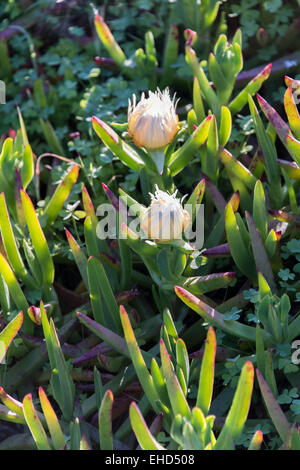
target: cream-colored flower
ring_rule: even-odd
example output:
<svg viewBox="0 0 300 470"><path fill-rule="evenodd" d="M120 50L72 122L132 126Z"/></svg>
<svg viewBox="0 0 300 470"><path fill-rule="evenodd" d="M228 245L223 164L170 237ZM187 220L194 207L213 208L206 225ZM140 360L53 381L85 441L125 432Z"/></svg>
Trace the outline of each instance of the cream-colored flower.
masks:
<svg viewBox="0 0 300 470"><path fill-rule="evenodd" d="M176 198L177 191L171 195L159 189L156 184L155 189L155 194L150 194L151 198L151 204L143 214L141 217L141 229L148 238L161 242L165 242L182 238L182 232L188 228L190 224L190 216L188 212L182 208L182 203L183 199Z"/></svg>
<svg viewBox="0 0 300 470"><path fill-rule="evenodd" d="M143 92L141 99L137 105L136 100L136 96L133 95L132 104L129 99L128 114L128 133L138 147L144 147L149 150L162 148L169 144L174 138L178 130L178 116L176 112L175 94L172 100L167 87L162 93L159 89L154 93L150 91L147 99Z"/></svg>

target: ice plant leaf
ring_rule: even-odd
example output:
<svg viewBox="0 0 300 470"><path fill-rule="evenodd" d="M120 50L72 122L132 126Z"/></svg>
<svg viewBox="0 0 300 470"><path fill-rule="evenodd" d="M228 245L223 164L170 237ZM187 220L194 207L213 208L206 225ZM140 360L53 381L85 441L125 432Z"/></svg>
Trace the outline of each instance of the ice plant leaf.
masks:
<svg viewBox="0 0 300 470"><path fill-rule="evenodd" d="M26 298L9 264L3 255L0 252L0 272L8 288L10 294L13 300L16 305L18 310L24 312L24 331L28 334L32 334L33 330L33 324L29 317L27 313L29 306Z"/></svg>
<svg viewBox="0 0 300 470"><path fill-rule="evenodd" d="M197 77L194 77L193 88L193 102L194 108L196 115L198 124L200 124L205 118L205 111L203 103L203 101L199 84Z"/></svg>
<svg viewBox="0 0 300 470"><path fill-rule="evenodd" d="M25 124L19 107L17 105L17 109L20 126L21 130L22 138L24 146L30 145L29 144L29 143L26 130Z"/></svg>
<svg viewBox="0 0 300 470"><path fill-rule="evenodd" d="M52 383L54 395L59 402L61 409L66 420L70 420L73 414L74 402L75 387L65 360L61 347L58 335L55 328L54 323L52 318L50 318L50 338L55 365L55 369L53 371L52 379L53 379ZM58 375L58 381L55 379Z"/></svg>
<svg viewBox="0 0 300 470"><path fill-rule="evenodd" d="M235 276L235 272L228 272L226 273L218 273L205 276L200 276L190 277L186 279L182 282L182 286L190 292L195 295L200 295L219 289L226 287L227 285L231 283ZM230 255L230 251L226 249L227 256ZM216 256L218 257L220 256L220 252L217 252Z"/></svg>
<svg viewBox="0 0 300 470"><path fill-rule="evenodd" d="M10 321L6 327L0 332L0 363L2 362L6 354L8 348L14 338L20 329L22 325L23 321L23 312L20 312L14 319Z"/></svg>
<svg viewBox="0 0 300 470"><path fill-rule="evenodd" d="M281 192L280 177L280 173L279 168L277 162L277 156L276 151L273 144L264 127L254 102L251 96L249 94L248 98L250 111L252 116L259 144L264 157L265 168L268 179L271 189L271 196L276 203L280 198ZM278 123L277 128L281 126L287 127L278 114L278 117L282 125ZM262 100L260 100L260 104L262 107ZM273 126L276 122L272 122ZM271 109L276 113L276 110ZM282 137L282 132L280 130L281 134ZM270 105L268 105L269 110Z"/></svg>
<svg viewBox="0 0 300 470"><path fill-rule="evenodd" d="M177 365L182 371L184 377L184 381L186 385L188 384L189 380L189 369L190 371L189 359L187 350L186 346L184 342L180 337L176 342L176 355Z"/></svg>
<svg viewBox="0 0 300 470"><path fill-rule="evenodd" d="M39 397L47 425L52 439L53 445L55 450L59 450L63 449L66 444L64 436L59 423L55 412L47 396L42 387L39 387Z"/></svg>
<svg viewBox="0 0 300 470"><path fill-rule="evenodd" d="M231 113L229 108L225 106L222 106L221 109L220 125L219 130L219 142L222 147L224 147L230 138L232 126L232 120Z"/></svg>
<svg viewBox="0 0 300 470"><path fill-rule="evenodd" d="M258 94L257 93L257 98L261 108L268 119L274 127L283 144L285 145L286 138L286 134L288 133L289 128L288 126L273 107L263 98Z"/></svg>
<svg viewBox="0 0 300 470"><path fill-rule="evenodd" d="M255 328L243 324L235 320L224 320L224 315L219 312L180 286L175 286L175 292L180 299L193 310L201 316L207 322L213 326L218 327L232 335L255 342L256 340L256 332ZM272 344L272 340L271 335L262 330L264 342L267 344Z"/></svg>
<svg viewBox="0 0 300 470"><path fill-rule="evenodd" d="M68 242L76 263L81 275L82 279L84 282L86 286L88 286L87 267L87 258L80 247L75 239L70 232L66 229L65 230Z"/></svg>
<svg viewBox="0 0 300 470"><path fill-rule="evenodd" d="M121 336L105 327L94 320L93 320L86 315L80 312L77 312L77 316L81 322L97 336L110 345L118 352L126 357L130 357L127 346L126 342Z"/></svg>
<svg viewBox="0 0 300 470"><path fill-rule="evenodd" d="M53 153L64 157L65 153L61 144L53 127L51 123L48 119L44 120L45 119L40 118L40 123L45 139L47 142L50 148Z"/></svg>
<svg viewBox="0 0 300 470"><path fill-rule="evenodd" d="M240 162L233 157L230 152L223 148L221 148L219 152L219 156L220 160L224 165L230 176L232 174L243 181L251 191L253 189L257 180L255 176Z"/></svg>
<svg viewBox="0 0 300 470"><path fill-rule="evenodd" d="M37 287L32 277L28 272L24 264L21 256L17 246L6 204L5 196L4 193L1 193L0 198L0 211L1 215L0 220L0 226L2 238L6 253L10 263L15 273L24 283L32 288Z"/></svg>
<svg viewBox="0 0 300 470"><path fill-rule="evenodd" d="M95 209L93 203L89 194L86 187L84 186L83 185L82 192L82 198L83 206L87 216L90 216L92 220L93 224L96 223L97 223L98 219L97 220Z"/></svg>
<svg viewBox="0 0 300 470"><path fill-rule="evenodd" d="M288 87L284 95L284 105L288 120L292 130L295 134L298 139L300 138L300 117L294 98L293 91L291 87Z"/></svg>
<svg viewBox="0 0 300 470"><path fill-rule="evenodd" d="M205 73L198 60L194 49L190 45L188 40L185 49L185 58L187 63L191 69L194 76L196 76L200 87L201 93L211 108L213 113L216 115L217 120L219 119L220 109L220 105L219 100L208 79Z"/></svg>
<svg viewBox="0 0 300 470"><path fill-rule="evenodd" d="M163 446L158 443L151 433L145 421L141 412L136 404L133 401L130 405L129 412L130 420L132 428L141 448L144 450L165 450Z"/></svg>
<svg viewBox="0 0 300 470"><path fill-rule="evenodd" d="M10 393L14 391L23 383L31 379L34 374L40 370L42 366L48 359L48 354L46 344L43 343L30 351L17 362L6 372L5 383L6 390ZM62 343L66 341L66 340L77 324L77 319L72 319L62 326L58 332L59 337Z"/></svg>
<svg viewBox="0 0 300 470"><path fill-rule="evenodd" d="M201 204L204 195L205 189L205 179L203 178L196 186L193 191L189 198L187 200L184 206L191 207L191 218L193 221L196 215L197 205Z"/></svg>
<svg viewBox="0 0 300 470"><path fill-rule="evenodd" d="M100 39L112 58L116 63L120 67L122 67L126 59L126 57L124 53L119 45L116 41L108 26L104 21L100 14L96 14L94 22L95 22L96 31Z"/></svg>
<svg viewBox="0 0 300 470"><path fill-rule="evenodd" d="M32 398L32 394L30 393L25 396L23 400L23 404L24 416L30 431L38 449L41 450L52 450L50 445L45 431L36 411L33 404Z"/></svg>
<svg viewBox="0 0 300 470"><path fill-rule="evenodd" d="M139 172L145 165L145 163L138 152L119 137L117 133L104 122L97 117L93 116L93 127L95 131L99 137L104 143L122 162L130 168L137 172ZM150 161L150 157L148 157L147 164ZM146 153L144 158L147 158Z"/></svg>
<svg viewBox="0 0 300 470"><path fill-rule="evenodd" d="M160 339L160 349L162 365L163 374L165 378L167 388L169 397L174 415L178 414L178 413L189 418L190 416L190 410L184 394L174 371L173 365L171 361L163 339Z"/></svg>
<svg viewBox="0 0 300 470"><path fill-rule="evenodd" d="M174 152L170 159L168 166L171 172L172 176L174 176L180 172L184 167L186 167L200 147L204 144L207 139L212 115L205 118L188 139L178 150Z"/></svg>
<svg viewBox="0 0 300 470"><path fill-rule="evenodd" d="M286 146L291 156L295 161L300 168L300 141L296 139L288 133L287 135L286 133Z"/></svg>
<svg viewBox="0 0 300 470"><path fill-rule="evenodd" d="M270 262L263 243L262 238L250 214L246 210L245 212L246 218L251 239L251 244L257 271L261 272L268 283L273 293L277 292L273 273Z"/></svg>
<svg viewBox="0 0 300 470"><path fill-rule="evenodd" d="M208 414L211 402L213 390L214 376L215 363L216 347L216 338L215 333L212 327L209 327L205 344L204 354L202 359L200 375L197 398L196 406L201 409L205 416Z"/></svg>
<svg viewBox="0 0 300 470"><path fill-rule="evenodd" d="M228 435L236 442L242 431L247 418L250 406L254 380L254 368L251 362L247 361L244 365L241 372L233 401L226 419L225 423L214 447L215 450L221 447L223 439Z"/></svg>
<svg viewBox="0 0 300 470"><path fill-rule="evenodd" d="M229 107L232 115L234 115L240 111L244 106L247 102L249 93L252 97L257 93L260 88L262 84L269 76L272 68L272 64L269 64L245 86L245 88L230 102Z"/></svg>
<svg viewBox="0 0 300 470"><path fill-rule="evenodd" d="M262 238L263 242L265 242L268 235L268 216L266 206L266 202L264 190L263 185L260 180L257 180L254 188L253 207L253 218L254 222L258 229Z"/></svg>
<svg viewBox="0 0 300 470"><path fill-rule="evenodd" d="M45 229L46 231L53 222L54 222L63 206L77 180L79 171L79 166L74 164L59 184L56 189L53 195L47 205L44 211L44 214L47 218Z"/></svg>
<svg viewBox="0 0 300 470"><path fill-rule="evenodd" d="M32 150L30 145L26 145L23 154L23 162L22 166L20 170L21 179L23 187L26 190L27 187L32 180L34 176L34 160Z"/></svg>
<svg viewBox="0 0 300 470"><path fill-rule="evenodd" d="M102 264L100 260L94 257L90 257L87 264L88 283L94 316L95 320L102 324L111 328L118 332L121 332L121 326L119 314L119 308Z"/></svg>
<svg viewBox="0 0 300 470"><path fill-rule="evenodd" d="M157 406L156 402L160 399L155 389L152 377L149 372L142 354L138 345L127 313L123 306L120 306L120 312L124 333L130 356L137 374L145 393L155 412L157 413L160 411Z"/></svg>
<svg viewBox="0 0 300 470"><path fill-rule="evenodd" d="M264 113L270 122L274 127L279 137L283 144L288 150L290 153L291 157L295 160L298 165L300 165L300 144L297 139L292 136L290 130L288 126L273 107L269 105L267 101L262 98L261 96L257 95L258 100L261 107ZM295 123L295 117L293 121Z"/></svg>
<svg viewBox="0 0 300 470"><path fill-rule="evenodd" d="M53 284L54 278L54 266L53 262L47 243L46 239L35 211L32 203L29 197L25 191L21 190L21 195L22 203L27 225L30 235L32 242L33 247L35 251L41 268L42 276L42 285L46 287Z"/></svg>
<svg viewBox="0 0 300 470"><path fill-rule="evenodd" d="M23 408L23 404L5 392L3 388L1 386L0 389L0 399L5 406L11 411L17 415L23 418L24 418L24 417ZM24 424L26 423L24 419Z"/></svg>
<svg viewBox="0 0 300 470"><path fill-rule="evenodd" d="M166 39L166 44L165 44L163 60L162 65L162 75L160 83L161 89L168 85L170 86L174 78L174 70L172 66L176 61L178 57L179 43L179 34L178 27L174 24L170 24L169 30Z"/></svg>
<svg viewBox="0 0 300 470"><path fill-rule="evenodd" d="M253 436L249 445L248 450L260 450L263 440L263 435L262 431L258 430L257 430Z"/></svg>
<svg viewBox="0 0 300 470"><path fill-rule="evenodd" d="M290 426L288 421L281 409L277 401L267 383L260 372L257 368L256 373L259 385L266 407L274 425L276 428L283 442L287 441L290 431Z"/></svg>
<svg viewBox="0 0 300 470"><path fill-rule="evenodd" d="M113 450L112 424L112 410L114 398L111 390L106 390L100 407L98 415L99 431L99 436L100 446L101 450Z"/></svg>
<svg viewBox="0 0 300 470"><path fill-rule="evenodd" d="M246 244L241 231L241 228L238 224L237 219L233 211L232 207L229 202L226 207L225 214L225 227L227 238L232 256L234 261L240 270L250 279L255 282L256 280L256 272L254 264L249 266L250 262L249 261L252 257Z"/></svg>

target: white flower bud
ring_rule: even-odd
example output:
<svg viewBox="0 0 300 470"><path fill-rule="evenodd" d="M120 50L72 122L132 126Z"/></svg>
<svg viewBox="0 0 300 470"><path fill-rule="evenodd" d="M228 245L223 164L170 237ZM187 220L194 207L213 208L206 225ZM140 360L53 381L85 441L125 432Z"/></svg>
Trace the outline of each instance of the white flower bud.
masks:
<svg viewBox="0 0 300 470"><path fill-rule="evenodd" d="M128 135L132 138L135 145L151 150L165 147L173 140L178 130L178 116L176 112L175 94L171 101L169 90L165 89L162 93L159 89L154 93L150 91L148 99L143 92L140 102L136 105L136 96L133 94L133 103L129 99L128 114Z"/></svg>
<svg viewBox="0 0 300 470"><path fill-rule="evenodd" d="M190 215L182 206L182 200L176 198L177 191L171 195L159 189L156 184L155 188L156 190L154 195L150 194L151 198L151 204L143 214L141 217L141 229L148 238L161 242L166 242L171 240L182 239L182 232L188 228L190 224Z"/></svg>

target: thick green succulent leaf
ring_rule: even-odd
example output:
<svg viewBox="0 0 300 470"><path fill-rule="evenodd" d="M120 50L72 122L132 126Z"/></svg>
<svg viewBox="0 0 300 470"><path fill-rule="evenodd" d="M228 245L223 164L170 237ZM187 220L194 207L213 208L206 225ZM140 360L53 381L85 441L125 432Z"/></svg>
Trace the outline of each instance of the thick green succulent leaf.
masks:
<svg viewBox="0 0 300 470"><path fill-rule="evenodd" d="M0 196L0 211L1 215L0 222L0 226L2 238L6 253L10 263L16 275L26 284L32 288L36 287L31 275L28 272L25 266L18 248L16 240L13 231L10 219L8 212L4 192Z"/></svg>
<svg viewBox="0 0 300 470"><path fill-rule="evenodd" d="M36 445L39 450L51 450L51 447L49 443L48 438L42 424L34 407L31 392L24 397L23 402L23 406L24 416L28 426Z"/></svg>
<svg viewBox="0 0 300 470"><path fill-rule="evenodd" d="M207 322L213 326L218 327L232 335L254 342L256 341L256 329L252 327L243 324L235 320L224 320L225 316L186 290L179 286L175 286L175 292L180 299L193 310L201 316ZM272 337L266 332L262 330L263 337L265 344L272 344Z"/></svg>
<svg viewBox="0 0 300 470"><path fill-rule="evenodd" d="M273 273L270 262L259 231L258 230L251 215L246 211L245 213L248 227L251 240L252 249L256 267L257 272L261 272L271 289L275 294L276 290L276 286Z"/></svg>
<svg viewBox="0 0 300 470"><path fill-rule="evenodd" d="M145 161L141 157L139 153L132 147L120 138L116 132L100 119L93 117L93 127L95 131L99 137L104 143L122 162L130 168L137 172L139 172L145 165ZM150 162L150 158L146 160L149 165ZM147 157L146 153L144 158L148 158Z"/></svg>
<svg viewBox="0 0 300 470"><path fill-rule="evenodd" d="M235 443L242 431L247 418L250 406L254 380L254 368L251 362L247 361L244 365L241 372L236 390L231 407L226 418L225 423L214 447L214 449L221 448L223 439L228 435L229 435Z"/></svg>
<svg viewBox="0 0 300 470"><path fill-rule="evenodd" d="M232 282L235 277L235 272L227 272L225 273L218 273L212 274L205 276L197 276L188 278L182 283L182 287L183 287L193 294L197 295L201 295L212 291L224 288ZM219 256L219 253L216 255Z"/></svg>
<svg viewBox="0 0 300 470"><path fill-rule="evenodd" d="M163 339L160 339L160 350L161 354L162 368L165 379L169 397L174 415L179 414L183 416L190 417L190 410L186 399L177 377L174 371L173 365L171 361Z"/></svg>
<svg viewBox="0 0 300 470"><path fill-rule="evenodd" d="M17 424L26 424L25 418L16 413L15 413L3 405L0 404L0 420L1 420ZM9 450L5 447L3 447L3 450ZM5 442L5 440L1 443Z"/></svg>
<svg viewBox="0 0 300 470"><path fill-rule="evenodd" d="M70 232L67 229L65 230L68 242L76 263L82 278L82 279L86 286L88 286L87 265L87 258L85 254L75 239Z"/></svg>
<svg viewBox="0 0 300 470"><path fill-rule="evenodd" d="M215 333L212 327L209 327L205 344L204 354L202 359L200 375L197 398L196 407L201 409L205 416L207 416L210 408L213 390L214 378L215 363L216 347L217 346Z"/></svg>
<svg viewBox="0 0 300 470"><path fill-rule="evenodd" d="M119 313L119 308L102 264L100 260L94 257L90 257L87 264L88 282L94 317L96 321L118 332L121 332L121 325Z"/></svg>
<svg viewBox="0 0 300 470"><path fill-rule="evenodd" d="M166 42L164 48L164 52L162 66L162 76L160 82L160 86L162 90L166 86L170 86L174 78L174 70L172 66L176 61L178 57L179 45L179 34L178 27L174 24L170 24L170 26L166 38Z"/></svg>
<svg viewBox="0 0 300 470"><path fill-rule="evenodd" d="M243 181L250 190L253 190L257 180L255 176L240 162L231 155L230 152L223 148L221 148L219 154L220 161L223 163L230 176L232 174Z"/></svg>
<svg viewBox="0 0 300 470"><path fill-rule="evenodd" d="M189 358L186 346L184 342L180 337L176 342L176 355L177 365L181 370L182 371L185 384L187 385L189 381L189 370L190 372Z"/></svg>
<svg viewBox="0 0 300 470"><path fill-rule="evenodd" d="M53 126L49 120L40 118L40 125L44 135L45 139L47 142L52 152L60 156L64 156L65 154L61 143Z"/></svg>
<svg viewBox="0 0 300 470"><path fill-rule="evenodd" d="M269 77L271 70L272 64L269 64L245 86L243 90L230 102L229 107L232 115L234 115L240 111L244 107L247 102L249 93L252 97L257 93L261 86L264 81Z"/></svg>
<svg viewBox="0 0 300 470"><path fill-rule="evenodd" d="M27 313L29 306L26 298L16 278L14 273L5 257L0 253L0 272L12 298L18 310L23 312L24 316L24 331L28 334L33 334L33 324L29 317Z"/></svg>
<svg viewBox="0 0 300 470"><path fill-rule="evenodd" d="M194 77L193 88L193 107L195 111L197 119L198 124L200 124L205 118L205 110L204 108L203 101L199 84L197 77Z"/></svg>
<svg viewBox="0 0 300 470"><path fill-rule="evenodd" d="M7 351L9 346L14 338L17 334L21 327L23 322L23 312L20 312L14 319L10 321L6 327L0 332L0 363L2 362L5 357Z"/></svg>
<svg viewBox="0 0 300 470"><path fill-rule="evenodd" d="M196 128L191 136L187 140L178 150L174 152L170 159L168 166L171 172L172 176L174 176L180 172L184 168L189 164L193 157L200 147L204 144L207 139L209 131L210 123L213 115L209 115L202 121L200 125Z"/></svg>
<svg viewBox="0 0 300 470"><path fill-rule="evenodd" d="M220 104L217 95L213 89L205 73L198 60L195 52L188 42L187 43L185 49L185 58L187 63L191 69L194 76L196 76L200 87L201 93L212 110L212 112L216 115L217 119L219 118L220 108Z"/></svg>
<svg viewBox="0 0 300 470"><path fill-rule="evenodd" d="M52 286L54 279L54 266L53 262L46 239L35 211L32 203L29 197L25 191L21 190L21 195L22 203L27 225L32 243L34 249L41 268L42 276L42 286Z"/></svg>
<svg viewBox="0 0 300 470"><path fill-rule="evenodd" d="M111 390L106 390L100 407L98 416L99 430L99 434L100 446L101 450L113 450L113 446L112 423L112 410L114 398Z"/></svg>
<svg viewBox="0 0 300 470"><path fill-rule="evenodd" d="M263 242L265 242L268 235L268 215L266 207L266 203L265 194L264 190L263 185L260 180L257 181L254 188L253 207L253 219L255 224L259 231L262 238Z"/></svg>
<svg viewBox="0 0 300 470"><path fill-rule="evenodd" d="M126 57L123 51L115 39L107 24L104 21L100 14L96 14L94 21L97 34L99 38L107 50L111 57L115 61L118 66L122 67L126 59Z"/></svg>
<svg viewBox="0 0 300 470"><path fill-rule="evenodd" d="M232 120L231 113L229 108L225 106L221 106L221 113L219 131L219 142L222 147L224 147L230 138L232 126Z"/></svg>
<svg viewBox="0 0 300 470"><path fill-rule="evenodd" d="M245 242L241 228L238 223L236 216L230 203L228 203L225 210L225 228L228 242L233 260L241 271L245 275L254 282L256 281L256 271L252 254L251 254L249 249Z"/></svg>
<svg viewBox="0 0 300 470"><path fill-rule="evenodd" d="M46 223L45 230L47 230L51 224L55 221L59 213L63 207L65 202L69 196L73 187L77 180L79 172L79 166L74 164L59 184L50 200L46 206L43 215L46 216Z"/></svg>
<svg viewBox="0 0 300 470"><path fill-rule="evenodd" d="M261 372L257 368L256 373L259 385L266 407L274 425L284 443L287 440L290 432L290 426L288 421L280 407L270 388L267 383L263 377Z"/></svg>
<svg viewBox="0 0 300 470"><path fill-rule="evenodd" d="M144 450L165 450L165 448L159 444L151 433L143 417L141 412L136 404L137 403L132 402L129 409L129 413L131 425L140 446Z"/></svg>
<svg viewBox="0 0 300 470"><path fill-rule="evenodd" d="M285 147L287 148L290 153L291 157L295 160L298 165L300 165L300 143L291 134L289 127L272 106L265 100L261 96L257 95L260 106L267 118L276 130L277 134Z"/></svg>
<svg viewBox="0 0 300 470"><path fill-rule="evenodd" d="M64 416L66 420L71 420L73 415L75 392L75 387L69 370L66 363L61 347L60 343L54 324L52 317L50 320L50 339L52 346L52 350L54 358L55 365L55 369L53 375L54 379L52 383L54 395L55 396L59 397L60 401L59 403ZM58 380L55 379L58 375ZM56 369L57 371L57 376L56 373Z"/></svg>
<svg viewBox="0 0 300 470"><path fill-rule="evenodd" d="M123 338L116 333L110 330L97 322L97 321L93 320L86 315L80 312L77 312L77 316L80 321L97 336L110 345L118 352L126 357L130 357L126 342Z"/></svg>
<svg viewBox="0 0 300 470"><path fill-rule="evenodd" d="M196 186L192 192L192 193L184 205L184 207L188 208L190 212L189 212L191 216L191 220L194 221L197 211L197 205L200 205L202 202L205 190L205 179L203 178Z"/></svg>
<svg viewBox="0 0 300 470"><path fill-rule="evenodd" d="M23 404L8 394L4 391L3 387L0 387L0 398L3 404L12 412L19 416L24 418L23 408ZM24 423L25 425L25 421L24 419Z"/></svg>
<svg viewBox="0 0 300 470"><path fill-rule="evenodd" d="M277 161L277 155L276 150L264 127L260 116L253 100L249 94L248 98L250 110L254 124L260 148L263 154L266 172L271 189L271 196L275 201L279 200L281 196L280 173ZM287 127L278 114L278 120L272 124L282 137L282 125L285 129ZM260 105L262 105L262 99L260 99ZM275 110L271 109L274 111L277 114ZM270 105L268 105L269 110Z"/></svg>
<svg viewBox="0 0 300 470"><path fill-rule="evenodd" d="M257 430L253 436L249 445L248 450L260 450L263 440L263 435L262 431L258 430Z"/></svg>
<svg viewBox="0 0 300 470"><path fill-rule="evenodd" d="M300 168L300 141L294 138L292 135L288 134L286 136L286 146L291 156L295 161Z"/></svg>
<svg viewBox="0 0 300 470"><path fill-rule="evenodd" d="M138 377L145 392L155 412L159 412L156 402L159 400L153 381L152 377L149 372L144 359L137 342L127 313L123 306L120 306L120 312L122 324L127 345L130 355L132 361L136 371Z"/></svg>
<svg viewBox="0 0 300 470"><path fill-rule="evenodd" d="M300 116L294 98L293 91L291 87L288 87L284 95L284 105L288 120L292 130L295 134L298 140L299 138L300 140Z"/></svg>
<svg viewBox="0 0 300 470"><path fill-rule="evenodd" d="M5 388L10 394L24 383L30 381L34 375L38 372L49 357L46 344L44 342L30 351L9 368L5 377ZM61 343L65 342L69 336L74 330L77 324L77 320L72 318L63 325L58 332Z"/></svg>
<svg viewBox="0 0 300 470"><path fill-rule="evenodd" d="M42 408L45 418L50 434L55 451L56 450L61 450L66 446L66 442L60 425L55 412L47 396L42 387L39 387L39 397Z"/></svg>

